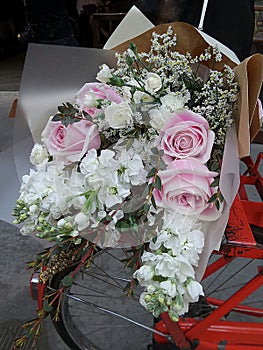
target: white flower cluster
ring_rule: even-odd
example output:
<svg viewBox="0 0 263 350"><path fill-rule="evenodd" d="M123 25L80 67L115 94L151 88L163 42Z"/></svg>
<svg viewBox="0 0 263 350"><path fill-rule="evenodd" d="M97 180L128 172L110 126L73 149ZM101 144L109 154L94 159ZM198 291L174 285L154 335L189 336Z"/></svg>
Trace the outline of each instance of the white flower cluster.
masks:
<svg viewBox="0 0 263 350"><path fill-rule="evenodd" d="M194 267L198 265L199 255L202 251L204 244L204 235L197 223L193 224L194 218L190 219L183 216L172 217L172 213L166 212L164 216L164 222L163 229L159 232L155 238L151 240L149 245L150 251L145 251L142 256L142 265L134 274L140 285L147 289L140 295L140 302L144 307L152 312L156 318L163 312L169 312L170 317L176 322L179 316L188 311L189 303L196 302L203 293L201 284L195 280L195 272Z"/></svg>
<svg viewBox="0 0 263 350"><path fill-rule="evenodd" d="M123 216L122 210L108 210L119 204L119 206L130 195L132 186L139 186L145 183L147 174L140 156L132 148L128 151L120 146L117 151L103 149L98 157L96 149L91 149L83 159L79 167L74 166L63 171L63 164L55 162L46 163L42 161L36 170L31 169L30 174L23 177L18 201L23 207L20 219L24 224L21 231L24 235L39 230L38 236L44 238L55 236L58 238L64 235L74 236L79 235L92 224L92 228L96 227L101 220L107 216L112 222L106 226L108 234L103 237L113 244L112 233L115 229L115 225ZM63 227L61 217L68 219L66 229L63 235ZM32 153L33 154L40 150L37 145ZM46 156L46 150L41 147L41 153ZM120 237L117 233L115 240ZM36 157L42 160L41 156Z"/></svg>

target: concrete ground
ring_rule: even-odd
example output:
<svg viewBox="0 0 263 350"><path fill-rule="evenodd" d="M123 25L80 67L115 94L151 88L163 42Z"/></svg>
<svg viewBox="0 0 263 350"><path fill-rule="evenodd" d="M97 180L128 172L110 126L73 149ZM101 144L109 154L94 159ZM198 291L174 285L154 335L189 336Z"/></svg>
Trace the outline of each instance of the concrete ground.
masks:
<svg viewBox="0 0 263 350"><path fill-rule="evenodd" d="M34 259L35 253L43 250L43 243L39 240L28 236L24 237L19 233L19 229L11 223L12 217L7 216L0 212L0 219L4 216L7 220L0 220L0 297L0 350L12 350L13 339L22 334L21 326L27 321L36 317L37 303L31 297L29 287L29 282L32 271L26 269L26 262ZM0 157L7 154L13 141L14 119L7 118L13 102L18 95L24 60L25 52L19 52L0 60ZM31 340L23 350L67 350L69 349L61 339L55 330L49 318L44 321L41 335L34 348ZM5 181L8 188L8 174L5 174L6 163L0 162L0 174L1 182ZM6 193L0 193L1 203L7 202Z"/></svg>
<svg viewBox="0 0 263 350"><path fill-rule="evenodd" d="M1 268L0 273L0 350L12 350L12 339L21 333L21 325L25 322L35 317L35 313L37 306L36 302L32 301L29 291L29 280L31 275L30 271L26 270L26 262L34 258L35 253L43 249L43 242L34 238L21 236L18 228L11 223L11 216L1 214L0 217L4 216L6 219L0 221L0 264ZM6 155L13 141L14 119L7 118L13 101L18 95L19 86L23 67L25 52L21 52L0 60L0 156ZM50 350L68 350L68 348L63 342L57 334L52 325L50 319L46 319L44 323L42 334L39 339L35 347L30 343L23 349ZM8 189L8 174L6 174L6 164L0 161L0 176L1 182L5 182ZM262 149L262 145L257 144L252 146L252 153L254 157ZM1 202L4 203L7 199L9 189L0 194ZM11 189L16 191L19 189Z"/></svg>

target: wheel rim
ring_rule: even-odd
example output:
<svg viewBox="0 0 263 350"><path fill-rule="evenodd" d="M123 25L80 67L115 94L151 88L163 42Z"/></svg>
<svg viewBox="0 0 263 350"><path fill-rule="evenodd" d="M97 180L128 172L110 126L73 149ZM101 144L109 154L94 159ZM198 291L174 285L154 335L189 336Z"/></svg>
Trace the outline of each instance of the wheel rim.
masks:
<svg viewBox="0 0 263 350"><path fill-rule="evenodd" d="M127 292L122 292L131 277L124 267L121 261L124 257L122 249L109 249L94 255L94 261L89 268L85 272L77 274L71 287L66 290L61 303L61 315L60 324L56 326L59 332L65 340L65 332L70 341L66 340L73 349L88 349L105 350L109 349L120 350L135 350L146 349L148 344L152 344L152 332L128 320L132 320L145 327L153 328L153 316L141 306L138 299L141 292L137 287L134 292L134 297L127 297ZM114 316L111 312L117 313Z"/></svg>

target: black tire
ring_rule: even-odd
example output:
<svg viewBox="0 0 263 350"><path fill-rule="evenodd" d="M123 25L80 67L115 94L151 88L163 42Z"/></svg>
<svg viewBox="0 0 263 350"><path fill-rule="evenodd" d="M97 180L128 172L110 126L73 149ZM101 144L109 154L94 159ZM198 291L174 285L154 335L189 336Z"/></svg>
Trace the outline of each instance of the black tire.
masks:
<svg viewBox="0 0 263 350"><path fill-rule="evenodd" d="M139 304L138 298L141 291L136 289L136 296L132 298L127 297L123 289L127 282L128 274L125 274L125 270L122 262L120 262L122 249L106 249L94 255L94 262L89 269L82 274L81 271L76 277L76 282L65 292L72 297L80 297L86 304L79 303L65 296L62 301L60 321L54 323L58 332L66 344L73 350L138 350L147 350L147 345L152 343L152 332L137 326L127 321L101 311L99 307L114 311L139 322L149 327L153 327L154 321L152 315ZM262 260L242 258L236 258L233 262L229 263L219 271L214 273L202 283L204 287L206 297L210 297L225 300L229 297L256 274L258 265L262 265ZM208 302L206 298L201 298L199 303L193 304L187 317L206 318L217 306ZM233 310L224 316L228 321L246 322L258 322L259 317L252 316L243 312L241 313ZM263 285L258 290L246 299L242 304L259 308L261 316L263 308L262 303ZM75 268L73 267L56 276L52 282L51 287L58 289L62 279ZM219 257L213 255L210 259L214 260ZM95 321L101 320L96 325ZM84 296L83 290L87 291Z"/></svg>
<svg viewBox="0 0 263 350"><path fill-rule="evenodd" d="M77 296L87 303L77 302L67 296L63 296L61 307L60 319L57 322L53 320L54 312L51 315L55 328L65 343L73 350L134 350L147 349L147 345L152 342L152 332L142 328L128 321L101 310L100 307L119 313L136 321L152 327L154 322L152 315L139 304L138 298L141 292L136 288L136 294L133 298L127 296L127 292L123 292L123 289L127 283L127 279L131 277L126 270L120 260L125 257L121 249L106 249L96 254L90 268L83 273L79 272L76 276L74 283L71 287L67 288L66 293L72 297ZM55 276L51 283L51 287L55 289L59 288L62 279L74 269L74 265L72 267Z"/></svg>

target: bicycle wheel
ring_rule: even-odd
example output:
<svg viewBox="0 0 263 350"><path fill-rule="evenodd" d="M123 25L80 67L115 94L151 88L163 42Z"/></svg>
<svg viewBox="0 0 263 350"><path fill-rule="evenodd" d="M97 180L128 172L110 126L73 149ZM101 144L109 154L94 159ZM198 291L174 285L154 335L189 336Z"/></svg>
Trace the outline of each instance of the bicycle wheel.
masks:
<svg viewBox="0 0 263 350"><path fill-rule="evenodd" d="M108 249L95 254L93 264L83 273L78 273L72 286L67 289L61 303L61 316L59 322L53 322L58 332L67 345L74 350L104 350L111 349L115 350L146 349L152 342L153 335L152 330L154 323L152 315L141 306L138 299L141 292L139 287L135 289L135 294L133 298L127 296L123 289L131 277L124 267L121 260L128 257L122 249ZM197 320L204 320L227 299L247 283L253 274L257 274L257 266L263 263L261 259L235 258L231 263L227 263L226 266L215 272L202 282L206 297L200 299L199 303L192 304L189 314L185 315L186 318L192 317ZM262 286L252 294L236 305L226 314L222 315L223 319L235 322L260 322L263 318L263 304L262 300L263 290ZM70 271L69 270L57 276L52 282L51 287L58 288L61 281ZM224 338L225 334L221 333L222 339L216 339L216 343ZM217 260L218 256L212 256L211 260ZM189 331L188 325L183 332ZM202 345L196 348L202 350ZM167 334L162 335L167 338Z"/></svg>
<svg viewBox="0 0 263 350"><path fill-rule="evenodd" d="M232 296L242 288L246 286L253 277L257 275L259 266L262 266L262 260L258 259L237 257L235 259L214 273L202 282L204 288L206 299L217 307L221 305L221 302L226 300ZM263 322L263 284L260 287L246 296L244 298L239 304L234 306L232 310L225 315L224 318L231 321L246 322ZM211 260L216 261L218 257L212 257ZM263 248L262 253L263 255Z"/></svg>
<svg viewBox="0 0 263 350"><path fill-rule="evenodd" d="M66 290L61 303L61 314L58 322L53 321L58 332L67 345L74 350L94 349L112 350L147 349L147 345L152 343L152 337L153 319L152 315L141 306L138 299L141 292L139 287L134 290L134 297L128 297L127 292L123 291L124 288L131 279L131 275L125 269L121 260L128 257L122 249L106 249L94 255L94 259L89 268L83 273L79 272L74 279L74 284ZM53 280L51 284L52 288L58 289L61 279L71 271L67 270L62 274L57 275Z"/></svg>

